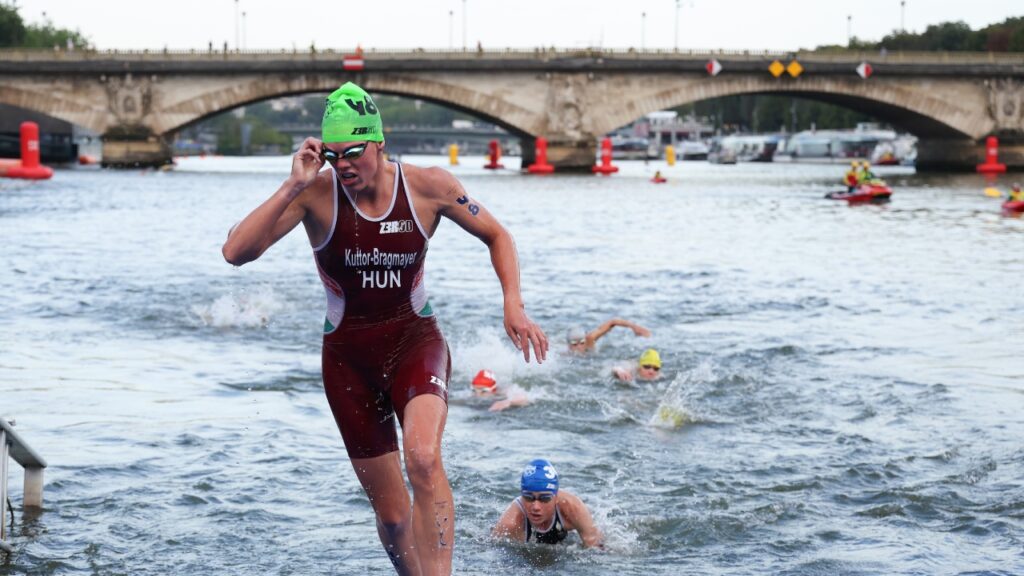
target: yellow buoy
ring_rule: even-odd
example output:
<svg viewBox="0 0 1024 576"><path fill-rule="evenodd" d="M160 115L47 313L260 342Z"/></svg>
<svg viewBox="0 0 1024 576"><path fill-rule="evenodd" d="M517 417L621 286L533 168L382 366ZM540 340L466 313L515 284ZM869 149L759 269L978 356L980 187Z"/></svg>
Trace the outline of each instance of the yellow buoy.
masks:
<svg viewBox="0 0 1024 576"><path fill-rule="evenodd" d="M665 155L668 166L674 166L676 161L676 156L674 146L668 144L665 149Z"/></svg>
<svg viewBox="0 0 1024 576"><path fill-rule="evenodd" d="M450 145L448 150L449 154L449 160L451 166L455 166L459 164L458 159L459 146L454 143Z"/></svg>
<svg viewBox="0 0 1024 576"><path fill-rule="evenodd" d="M1003 195L997 188L993 187L988 187L984 189L985 195L991 197L999 198Z"/></svg>

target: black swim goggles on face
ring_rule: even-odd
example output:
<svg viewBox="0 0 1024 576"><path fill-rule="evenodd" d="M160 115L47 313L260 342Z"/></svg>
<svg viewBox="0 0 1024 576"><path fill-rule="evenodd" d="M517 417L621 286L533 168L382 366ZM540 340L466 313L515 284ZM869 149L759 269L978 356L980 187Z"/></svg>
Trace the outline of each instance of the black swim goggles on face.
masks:
<svg viewBox="0 0 1024 576"><path fill-rule="evenodd" d="M325 147L321 150L321 157L327 162L334 165L341 159L349 161L355 160L361 157L369 145L369 141L364 143L350 147L340 153Z"/></svg>
<svg viewBox="0 0 1024 576"><path fill-rule="evenodd" d="M542 503L546 503L550 502L554 499L555 495L551 493L543 493L537 494L525 492L521 494L522 499L526 502L533 502L538 500Z"/></svg>
<svg viewBox="0 0 1024 576"><path fill-rule="evenodd" d="M659 366L651 365L641 365L641 368L649 370L652 370L657 372L661 370Z"/></svg>

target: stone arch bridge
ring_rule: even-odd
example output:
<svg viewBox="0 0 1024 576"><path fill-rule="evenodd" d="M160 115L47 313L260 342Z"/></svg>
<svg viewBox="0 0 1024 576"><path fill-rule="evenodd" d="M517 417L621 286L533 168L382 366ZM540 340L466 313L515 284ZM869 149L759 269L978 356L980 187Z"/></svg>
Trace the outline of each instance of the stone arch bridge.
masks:
<svg viewBox="0 0 1024 576"><path fill-rule="evenodd" d="M984 156L983 138L992 134L1002 137L1001 159L1013 168L1024 169L1024 61L1017 55L982 53L847 53L723 52L535 49L531 50L449 51L421 50L369 50L362 53L363 69L346 70L346 53L331 51L234 52L204 51L69 52L0 50L0 103L38 111L102 133L105 165L153 165L171 160L166 137L206 117L247 104L281 96L330 91L349 79L371 91L424 99L465 111L495 123L524 139L523 151L533 151L532 140L542 135L549 140L549 161L563 169L586 169L593 163L597 138L648 113L686 103L738 94L790 94L837 104L872 115L917 136L919 169L972 169ZM771 76L769 66L775 59L786 65L796 59L804 70L798 75ZM871 64L874 73L865 80L855 72L862 61ZM704 68L714 58L723 70L713 77Z"/></svg>

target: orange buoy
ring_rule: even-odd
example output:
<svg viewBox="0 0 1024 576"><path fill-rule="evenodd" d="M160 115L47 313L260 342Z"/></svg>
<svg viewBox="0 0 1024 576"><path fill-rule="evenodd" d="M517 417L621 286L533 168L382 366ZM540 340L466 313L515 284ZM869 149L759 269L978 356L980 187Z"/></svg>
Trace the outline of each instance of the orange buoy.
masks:
<svg viewBox="0 0 1024 576"><path fill-rule="evenodd" d="M547 140L543 137L537 137L535 147L535 162L527 167L527 171L532 174L549 174L554 172L554 166L548 163L547 158Z"/></svg>
<svg viewBox="0 0 1024 576"><path fill-rule="evenodd" d="M612 165L612 146L611 139L607 137L602 139L601 148L601 160L599 164L592 167L592 172L604 175L609 175L613 173L618 172L619 168Z"/></svg>

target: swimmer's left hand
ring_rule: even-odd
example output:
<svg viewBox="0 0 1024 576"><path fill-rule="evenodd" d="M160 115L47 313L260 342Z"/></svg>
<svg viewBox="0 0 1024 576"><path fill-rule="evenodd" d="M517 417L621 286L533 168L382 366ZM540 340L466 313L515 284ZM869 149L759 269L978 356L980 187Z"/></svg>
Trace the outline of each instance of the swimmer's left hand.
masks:
<svg viewBox="0 0 1024 576"><path fill-rule="evenodd" d="M538 363L544 362L548 348L548 340L542 329L528 317L522 305L506 303L504 314L504 326L509 337L518 350L522 351L526 362L530 361L530 349L531 343Z"/></svg>

